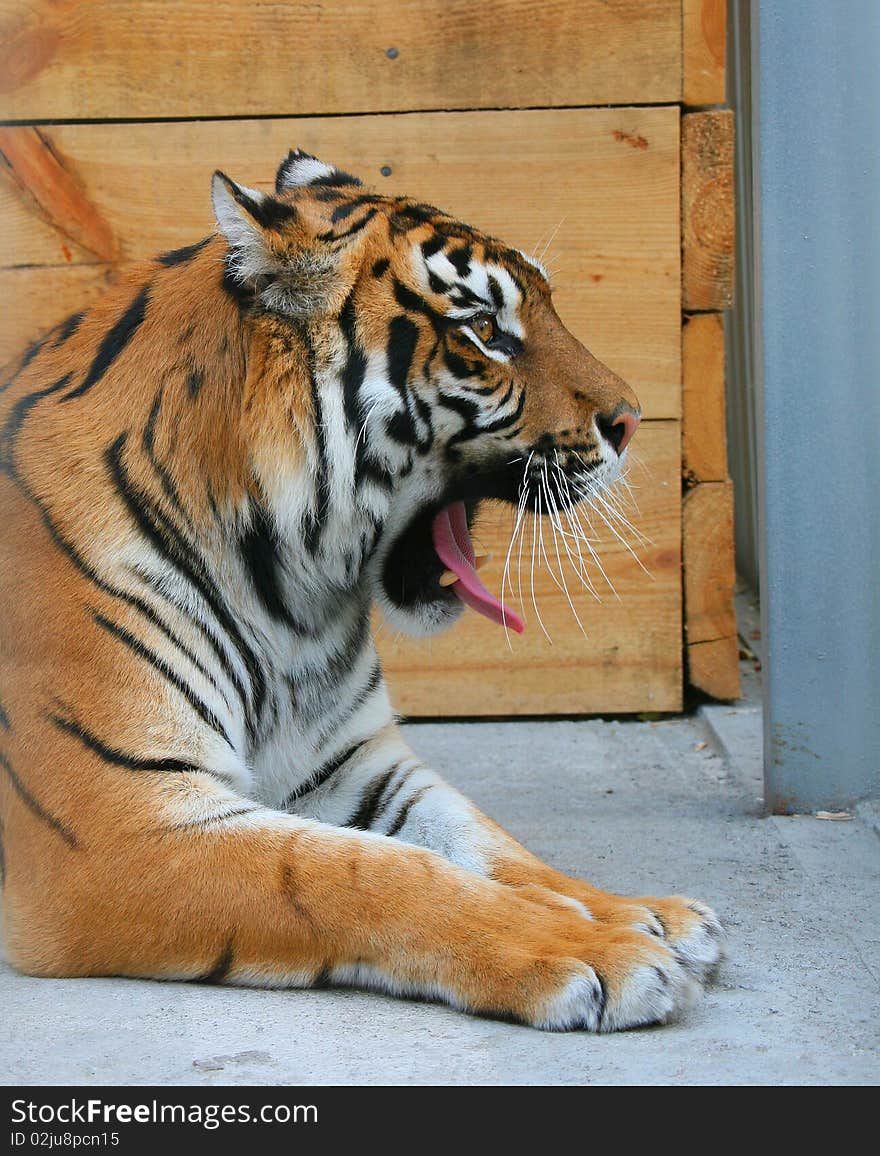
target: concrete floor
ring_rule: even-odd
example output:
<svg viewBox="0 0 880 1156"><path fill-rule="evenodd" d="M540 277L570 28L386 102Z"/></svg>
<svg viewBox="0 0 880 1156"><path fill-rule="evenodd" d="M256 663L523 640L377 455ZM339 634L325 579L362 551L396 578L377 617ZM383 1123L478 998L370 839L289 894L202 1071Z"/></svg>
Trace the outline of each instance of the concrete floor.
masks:
<svg viewBox="0 0 880 1156"><path fill-rule="evenodd" d="M169 1085L412 1084L462 1085L875 1084L880 1073L877 1049L880 966L880 852L875 811L864 807L852 822L760 817L760 717L752 685L742 706L706 706L692 716L661 721L585 721L414 725L409 728L415 747L531 848L565 870L622 893L688 893L712 903L730 928L730 958L702 1002L678 1025L608 1036L553 1034L472 1018L442 1007L341 990L279 992L120 980L43 981L19 976L0 963L0 1081L9 1084Z"/></svg>

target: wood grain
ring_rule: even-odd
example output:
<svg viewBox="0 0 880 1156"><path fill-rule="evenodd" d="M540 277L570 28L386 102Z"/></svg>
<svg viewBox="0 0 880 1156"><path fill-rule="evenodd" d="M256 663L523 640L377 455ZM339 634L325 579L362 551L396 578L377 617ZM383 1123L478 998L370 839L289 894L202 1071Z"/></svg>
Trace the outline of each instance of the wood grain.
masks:
<svg viewBox="0 0 880 1156"><path fill-rule="evenodd" d="M682 473L688 483L726 480L727 474L725 389L725 354L723 317L715 312L685 317L682 333Z"/></svg>
<svg viewBox="0 0 880 1156"><path fill-rule="evenodd" d="M727 9L726 0L682 0L682 30L683 50L682 73L682 100L686 106L701 106L726 103L726 33Z"/></svg>
<svg viewBox="0 0 880 1156"><path fill-rule="evenodd" d="M717 310L733 305L735 216L734 207L734 122L731 110L688 113L682 117L682 227L683 243L682 266L682 305L685 310Z"/></svg>
<svg viewBox="0 0 880 1156"><path fill-rule="evenodd" d="M213 228L209 194L210 174L218 165L250 185L271 187L278 162L294 144L357 173L379 190L410 193L440 205L526 251L543 252L557 285L557 307L572 331L636 389L647 418L677 418L680 413L680 321L679 144L677 108L620 109L418 114L394 116L139 125L54 126L41 132L74 170L88 199L118 242L122 264L195 240ZM66 246L64 236L12 188L0 184L0 266L59 266L15 278L17 297L2 293L10 314L3 317L1 361L74 306L75 286L97 284L102 275L70 277L61 266L96 260L92 254Z"/></svg>
<svg viewBox="0 0 880 1156"><path fill-rule="evenodd" d="M615 596L597 571L593 574L601 603L579 586L569 568L565 575L586 634L584 638L564 594L549 576L544 560L535 572L536 602L553 644L543 635L530 598L531 530L527 531L522 567L523 609L527 622L526 634L505 639L505 630L468 611L448 633L421 641L392 638L386 628L379 633L380 649L396 706L409 716L558 714L602 712L673 711L681 708L681 642L679 428L675 421L643 424L632 447L641 462L630 470L640 511L632 520L652 544L637 549L638 563L599 521L600 559L619 597ZM494 559L481 573L490 589L499 593L512 524L512 510L494 505L475 534ZM558 568L549 530L544 526L545 546L558 574ZM518 600L507 598L514 609ZM647 577L638 562L651 572Z"/></svg>
<svg viewBox="0 0 880 1156"><path fill-rule="evenodd" d="M733 700L740 697L741 689L739 662L739 644L736 636L730 636L726 638L691 644L686 648L686 666L688 683L714 698L724 700Z"/></svg>
<svg viewBox="0 0 880 1156"><path fill-rule="evenodd" d="M34 127L0 128L0 179L13 194L13 203L17 203L23 212L34 215L58 236L58 245L68 253L66 242L76 246L89 258L113 263L118 256L118 245L112 231L100 213L90 201L76 174L57 152L48 136Z"/></svg>
<svg viewBox="0 0 880 1156"><path fill-rule="evenodd" d="M6 0L0 9L0 119L13 120L301 115L382 111L672 102L680 99L681 0L554 0L537 6L532 0L496 0L491 4L460 0L340 0L272 2L265 0L185 0L172 4L148 0Z"/></svg>
<svg viewBox="0 0 880 1156"><path fill-rule="evenodd" d="M735 576L733 546L733 485L730 481L701 483L685 494L682 511L683 533L685 625L688 644L711 641L736 635L736 622L733 601Z"/></svg>

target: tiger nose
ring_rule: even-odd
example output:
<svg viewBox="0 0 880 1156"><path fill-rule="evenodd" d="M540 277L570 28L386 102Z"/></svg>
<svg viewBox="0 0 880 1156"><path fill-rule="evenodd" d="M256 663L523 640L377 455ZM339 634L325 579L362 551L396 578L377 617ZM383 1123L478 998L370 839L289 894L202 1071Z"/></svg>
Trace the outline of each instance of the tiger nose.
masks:
<svg viewBox="0 0 880 1156"><path fill-rule="evenodd" d="M628 410L625 410L616 415L597 415L596 422L599 432L603 438L609 442L619 456L623 453L636 431L640 423L640 416Z"/></svg>

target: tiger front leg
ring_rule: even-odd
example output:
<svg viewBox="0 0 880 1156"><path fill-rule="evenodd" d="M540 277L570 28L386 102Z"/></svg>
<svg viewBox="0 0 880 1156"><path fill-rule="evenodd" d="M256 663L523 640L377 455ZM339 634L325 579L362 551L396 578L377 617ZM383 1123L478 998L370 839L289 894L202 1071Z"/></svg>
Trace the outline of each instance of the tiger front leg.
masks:
<svg viewBox="0 0 880 1156"><path fill-rule="evenodd" d="M127 784L124 809L89 816L88 830L46 823L45 816L12 799L7 848L7 940L11 961L23 971L46 976L118 975L300 988L328 981L441 1000L458 1008L549 1029L612 1030L665 1019L689 987L685 974L662 943L640 932L596 925L550 894L517 890L465 871L432 852L364 832L345 831L262 808L190 777L152 788ZM27 868L41 843L39 885Z"/></svg>
<svg viewBox="0 0 880 1156"><path fill-rule="evenodd" d="M367 830L431 850L474 873L504 885L521 898L574 914L598 936L610 935L624 955L631 950L634 973L639 971L641 951L646 941L655 947L653 978L665 989L662 999L653 988L634 995L640 985L623 968L609 984L610 1002L602 1025L614 1027L668 1019L688 1005L721 957L723 940L720 922L708 907L680 897L638 900L615 896L562 874L535 857L418 759L390 725L347 751L332 773L314 789L304 788L291 803L298 813L318 817L338 825ZM647 1017L633 1022L629 1017L633 1014Z"/></svg>

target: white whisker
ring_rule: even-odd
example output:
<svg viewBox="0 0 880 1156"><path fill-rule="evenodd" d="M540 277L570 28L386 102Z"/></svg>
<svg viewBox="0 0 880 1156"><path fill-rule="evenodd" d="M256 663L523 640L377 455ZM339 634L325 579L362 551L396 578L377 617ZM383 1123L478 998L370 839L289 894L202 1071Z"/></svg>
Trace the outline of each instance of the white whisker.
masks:
<svg viewBox="0 0 880 1156"><path fill-rule="evenodd" d="M533 516L533 530L532 555L530 573L530 578L531 598L537 619L544 634L552 646L552 640L545 627L538 608L536 599L534 578L535 574L535 567L537 540L537 528L540 515L540 492L537 496L538 504L538 509L537 514Z"/></svg>

